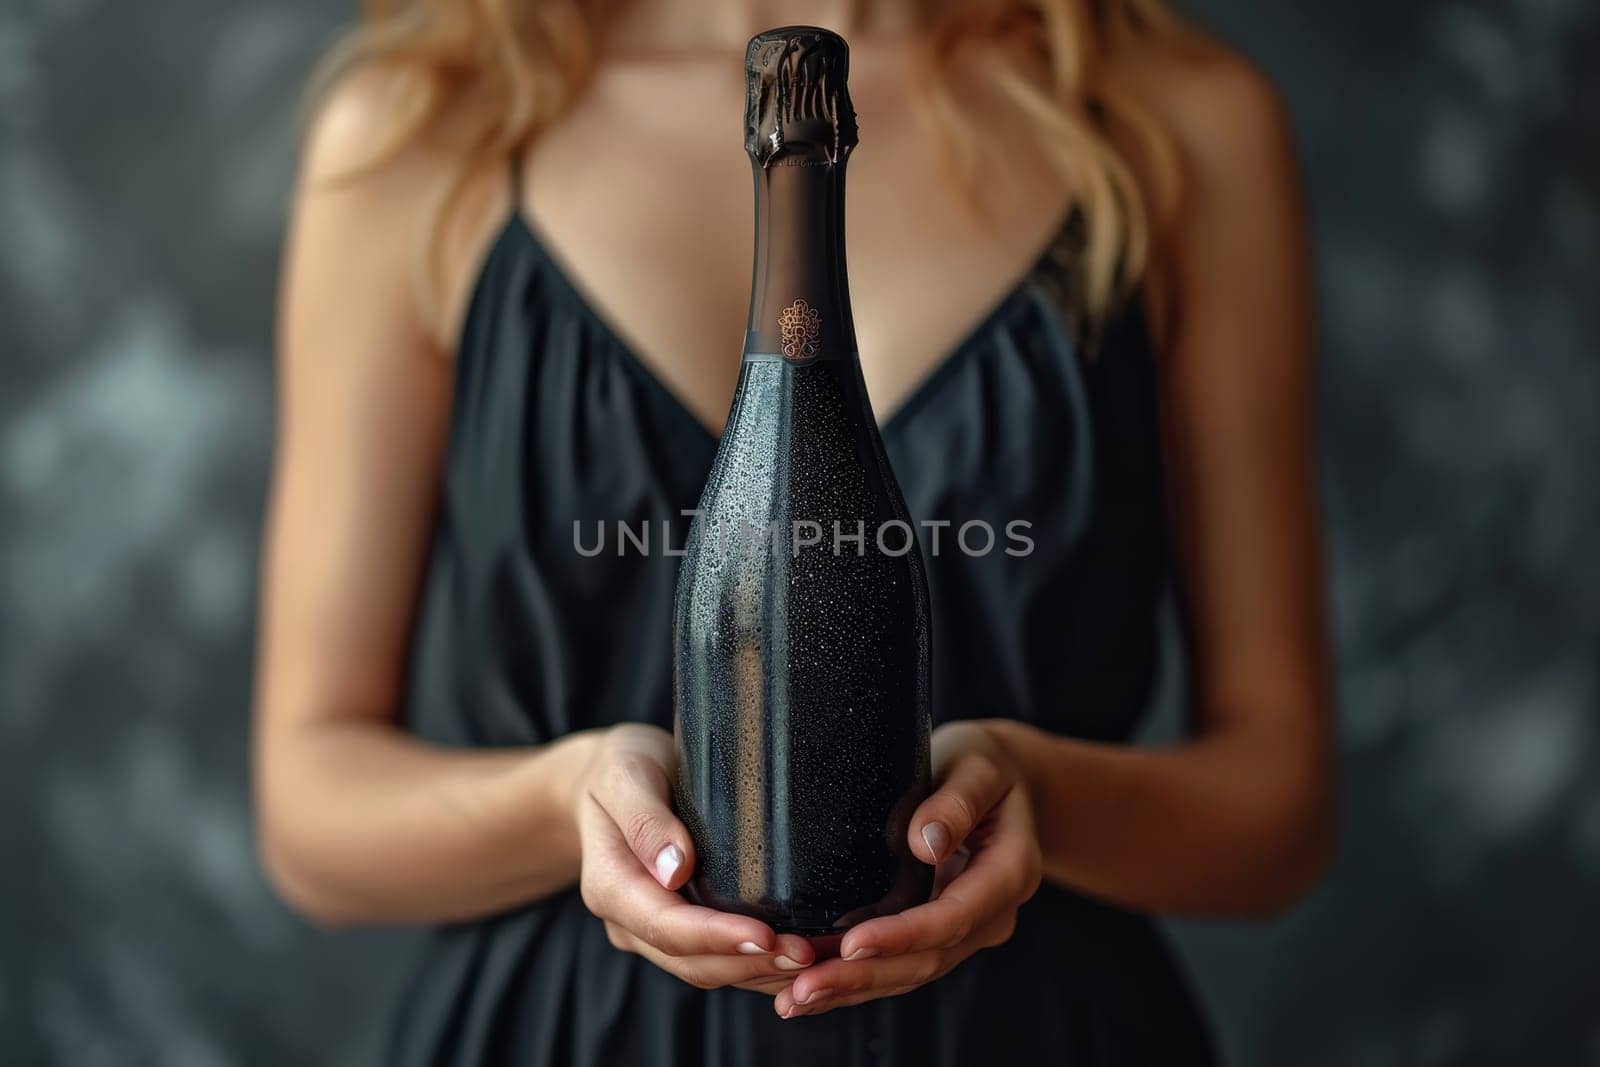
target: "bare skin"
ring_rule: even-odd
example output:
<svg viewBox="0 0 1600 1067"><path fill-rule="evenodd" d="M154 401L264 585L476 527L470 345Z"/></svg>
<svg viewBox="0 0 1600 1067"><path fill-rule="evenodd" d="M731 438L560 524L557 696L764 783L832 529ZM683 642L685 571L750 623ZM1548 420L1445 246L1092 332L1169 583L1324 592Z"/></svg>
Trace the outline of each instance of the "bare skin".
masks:
<svg viewBox="0 0 1600 1067"><path fill-rule="evenodd" d="M447 242L448 294L438 308L417 299L418 206L440 193L452 163L440 147L419 144L365 180L335 186L319 181L363 157L390 103L383 81L355 77L324 110L308 143L286 257L280 323L281 415L264 578L256 731L258 817L265 863L286 898L325 923L466 920L575 887L606 926L613 942L704 988L733 984L770 994L780 1015L810 1014L915 988L1006 937L1041 877L1142 910L1268 916L1294 902L1324 870L1333 849L1333 790L1310 418L1310 308L1307 258L1290 137L1281 103L1261 74L1219 45L1199 38L1107 60L1172 132L1188 184L1178 220L1157 252L1164 399L1177 543L1195 639L1195 731L1183 743L1160 750L1089 744L1008 721L950 723L934 739L938 791L915 814L908 839L916 855L940 866L941 894L930 904L855 927L826 959L807 941L685 903L675 892L693 871L693 845L668 805L669 737L643 724L581 733L533 749L449 750L410 738L398 723L405 650L436 500L449 400L449 358L477 264L508 209L504 170L476 176ZM912 122L907 57L888 4L864 28L830 22L818 5L762 4L733 19L727 7L658 0L631 5L618 20L590 92L530 153L525 196L531 221L610 324L705 425L719 428L733 390L749 275L749 174L737 142L741 45L752 30L798 20L837 25L852 39L852 86L864 133L849 176L851 282L865 377L883 419L1019 277L1060 223L1065 197L1021 129L999 111L979 115L1008 145L985 175L989 216L980 222L941 172L935 143Z"/></svg>

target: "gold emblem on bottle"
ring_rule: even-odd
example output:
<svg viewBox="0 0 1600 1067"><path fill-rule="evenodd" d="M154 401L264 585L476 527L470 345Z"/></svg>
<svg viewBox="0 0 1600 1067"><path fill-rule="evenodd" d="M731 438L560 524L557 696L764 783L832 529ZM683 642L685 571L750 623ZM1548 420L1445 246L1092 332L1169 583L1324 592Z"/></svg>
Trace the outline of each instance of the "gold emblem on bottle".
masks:
<svg viewBox="0 0 1600 1067"><path fill-rule="evenodd" d="M803 299L797 299L780 313L778 320L784 358L791 360L802 360L815 356L818 351L818 339L820 335L820 313Z"/></svg>

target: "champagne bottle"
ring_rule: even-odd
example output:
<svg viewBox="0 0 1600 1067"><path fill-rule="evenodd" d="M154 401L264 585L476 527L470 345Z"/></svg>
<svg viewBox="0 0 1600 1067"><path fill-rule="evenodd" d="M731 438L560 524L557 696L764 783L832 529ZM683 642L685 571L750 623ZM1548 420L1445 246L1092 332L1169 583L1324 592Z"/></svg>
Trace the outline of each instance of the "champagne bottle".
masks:
<svg viewBox="0 0 1600 1067"><path fill-rule="evenodd" d="M905 841L910 814L929 791L930 647L927 583L920 548L872 413L856 350L845 264L844 176L858 130L846 86L848 50L840 36L814 27L789 27L758 34L747 48L746 146L755 178L756 241L750 314L736 396L682 559L675 601L674 698L679 765L674 797L698 852L689 895L705 905L755 916L784 931L821 936L928 899L932 870L912 855Z"/></svg>

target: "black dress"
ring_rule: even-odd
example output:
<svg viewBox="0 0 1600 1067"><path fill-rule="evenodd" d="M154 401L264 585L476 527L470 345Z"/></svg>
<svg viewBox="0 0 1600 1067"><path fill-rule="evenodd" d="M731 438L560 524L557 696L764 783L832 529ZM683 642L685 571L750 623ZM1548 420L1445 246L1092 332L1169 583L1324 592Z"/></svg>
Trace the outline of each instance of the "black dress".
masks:
<svg viewBox="0 0 1600 1067"><path fill-rule="evenodd" d="M660 551L663 527L680 548L717 442L597 315L519 212L513 213L485 259L462 334L441 503L414 641L408 702L409 727L435 742L472 746L533 745L578 729L639 720L670 729L670 627L677 558ZM919 520L948 520L936 553L924 528L932 599L935 720L1010 716L1074 737L1124 742L1135 732L1159 667L1159 609L1169 578L1153 356L1140 316L1129 315L1103 329L1092 360L1083 355L1063 311L1076 228L1067 225L1040 260L882 427L910 511ZM1149 920L1047 884L1021 911L1015 936L913 994L785 1022L773 1014L771 998L731 988L704 993L613 947L573 890L493 918L435 929L395 1025L388 1061L399 1065L797 1065L1034 1063L1149 1067L1213 1063L1210 1034L1164 941ZM616 521L650 525L650 553L617 549ZM1013 519L1031 522L1032 554L1007 556L1004 530ZM985 519L1002 540L985 555L979 526L957 543L961 525ZM606 551L588 558L575 550L574 523L588 549L605 523Z"/></svg>

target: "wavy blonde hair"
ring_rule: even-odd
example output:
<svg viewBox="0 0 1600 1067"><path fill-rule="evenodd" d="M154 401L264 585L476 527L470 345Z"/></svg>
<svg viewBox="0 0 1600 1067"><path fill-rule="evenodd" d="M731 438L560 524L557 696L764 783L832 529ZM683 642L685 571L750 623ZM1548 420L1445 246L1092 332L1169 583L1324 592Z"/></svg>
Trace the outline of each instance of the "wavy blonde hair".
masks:
<svg viewBox="0 0 1600 1067"><path fill-rule="evenodd" d="M1082 244L1078 295L1091 317L1104 314L1145 277L1155 233L1176 198L1176 171L1170 144L1159 124L1106 76L1101 59L1109 49L1131 37L1169 34L1177 22L1162 0L918 0L919 50L925 72L920 92L924 112L940 131L959 181L975 184L981 132L961 104L955 69L966 57L992 45L1008 58L978 69L1044 136L1043 146L1080 215ZM391 127L356 173L368 172L434 127L446 114L460 163L436 210L427 274L431 293L440 288L442 232L472 175L523 151L566 111L583 88L594 63L593 26L581 0L363 0L360 22L328 55L311 83L313 107L347 74L376 68L397 76L397 103ZM1143 185L1123 148L1138 152ZM1122 148L1108 133L1116 129Z"/></svg>

